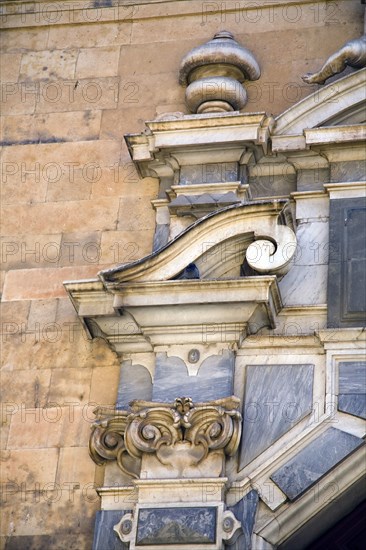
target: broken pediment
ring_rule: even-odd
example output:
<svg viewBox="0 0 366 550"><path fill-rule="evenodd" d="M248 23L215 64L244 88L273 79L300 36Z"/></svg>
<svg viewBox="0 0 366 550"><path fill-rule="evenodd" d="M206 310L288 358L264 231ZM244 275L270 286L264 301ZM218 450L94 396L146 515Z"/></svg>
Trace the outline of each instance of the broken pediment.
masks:
<svg viewBox="0 0 366 550"><path fill-rule="evenodd" d="M273 201L260 201L232 206L211 214L193 224L175 239L159 250L140 260L100 272L98 280L64 283L76 309L92 336L101 336L107 339L117 351L151 351L155 346L170 342L183 343L202 342L206 332L212 341L222 340L224 334L225 341L238 344L248 333L255 332L265 326L274 327L276 317L282 307L277 278L289 269L296 247L296 239L293 229L291 210L287 200ZM194 276L181 276L189 265L193 265ZM220 326L220 331L210 330L206 327ZM245 268L250 270L251 276L245 276Z"/></svg>

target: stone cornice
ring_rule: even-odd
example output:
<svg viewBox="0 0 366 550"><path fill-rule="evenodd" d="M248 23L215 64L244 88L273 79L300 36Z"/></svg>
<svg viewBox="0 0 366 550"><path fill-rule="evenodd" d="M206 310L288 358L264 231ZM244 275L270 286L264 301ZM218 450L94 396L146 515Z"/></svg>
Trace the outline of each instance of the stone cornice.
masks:
<svg viewBox="0 0 366 550"><path fill-rule="evenodd" d="M9 0L1 3L0 14L4 28L35 27L40 26L78 24L89 24L107 22L129 22L155 18L175 17L193 15L212 16L217 13L217 3L208 3L204 7L201 0L112 0L112 6L94 6L91 0ZM322 3L324 0L267 0L264 7L266 9L295 5ZM234 0L219 3L221 12L229 14L238 10L238 2ZM257 4L249 2L248 5L240 5L240 10L250 11L259 9Z"/></svg>

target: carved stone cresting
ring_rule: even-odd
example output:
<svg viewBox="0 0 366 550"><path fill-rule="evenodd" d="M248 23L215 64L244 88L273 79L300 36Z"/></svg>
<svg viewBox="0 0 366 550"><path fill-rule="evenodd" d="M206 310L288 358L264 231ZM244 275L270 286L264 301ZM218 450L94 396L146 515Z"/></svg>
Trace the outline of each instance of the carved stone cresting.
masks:
<svg viewBox="0 0 366 550"><path fill-rule="evenodd" d="M237 450L241 434L241 416L239 412L240 400L234 396L205 403L194 404L190 398L182 397L169 404L141 401L132 401L131 406L132 412L120 411L97 410L98 419L94 424L89 446L92 459L99 465L108 460L115 460L122 471L134 477L138 477L136 470L131 468L126 458L126 454L139 463L145 455L154 454L160 464L174 470L178 478L187 468L195 467L205 460L211 452L220 451L220 455L233 456Z"/></svg>
<svg viewBox="0 0 366 550"><path fill-rule="evenodd" d="M226 31L222 31L214 35L212 40L194 49L183 58L179 73L179 80L181 85L187 86L186 93L186 103L191 112L200 114L218 112L238 111L244 107L247 101L247 94L242 84L244 80L257 80L260 76L260 69L256 60L251 52L237 43L231 33Z"/></svg>

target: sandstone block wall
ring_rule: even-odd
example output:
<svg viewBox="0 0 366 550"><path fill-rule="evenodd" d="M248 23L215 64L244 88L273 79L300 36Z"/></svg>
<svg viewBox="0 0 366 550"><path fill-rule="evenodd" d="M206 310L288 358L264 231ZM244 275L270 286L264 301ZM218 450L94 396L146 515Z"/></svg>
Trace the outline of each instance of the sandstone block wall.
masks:
<svg viewBox="0 0 366 550"><path fill-rule="evenodd" d="M262 69L261 80L248 84L249 101L245 111L265 111L277 115L316 89L303 83L300 76L321 66L324 59L347 40L362 34L363 9L360 3L341 0L334 2L317 1L209 2L195 0L116 2L111 0L39 2L11 1L2 3L1 70L1 146L2 176L1 214L2 294L2 455L1 468L3 493L1 549L81 548L91 548L95 512L100 504L94 488L101 474L89 458L87 447L93 408L98 404L116 403L120 361L101 338L89 342L64 291L62 281L95 277L99 269L140 258L151 251L155 217L150 201L157 197L158 181L152 178L140 179L128 154L123 134L142 131L145 121L165 112L186 111L183 89L176 82L180 60L190 49L206 41L223 28L254 53Z"/></svg>

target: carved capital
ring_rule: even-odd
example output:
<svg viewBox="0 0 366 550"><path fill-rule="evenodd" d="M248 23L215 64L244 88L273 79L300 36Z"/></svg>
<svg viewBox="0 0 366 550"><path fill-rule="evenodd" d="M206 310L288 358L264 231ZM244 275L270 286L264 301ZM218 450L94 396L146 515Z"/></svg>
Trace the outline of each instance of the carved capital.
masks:
<svg viewBox="0 0 366 550"><path fill-rule="evenodd" d="M125 442L125 432L129 413L126 411L113 410L105 408L96 408L94 414L98 417L92 426L92 432L89 441L89 452L91 457L96 464L102 465L109 461L115 460L122 471L133 478L138 478L136 467L140 464L135 464L135 468L131 468L128 464L128 459L129 455L126 449Z"/></svg>
<svg viewBox="0 0 366 550"><path fill-rule="evenodd" d="M241 432L241 416L238 410L241 402L235 396L205 403L194 404L190 398L176 398L174 403L163 403L136 401L131 402L131 413L124 411L116 411L111 415L97 408L98 419L94 424L89 446L91 456L98 465L108 460L116 460L118 465L125 473L137 477L136 472L127 467L127 455L135 460L141 459L144 454L155 454L161 464L176 468L178 474L186 467L196 466L202 462L211 451L220 451L229 456L235 454L239 444Z"/></svg>

